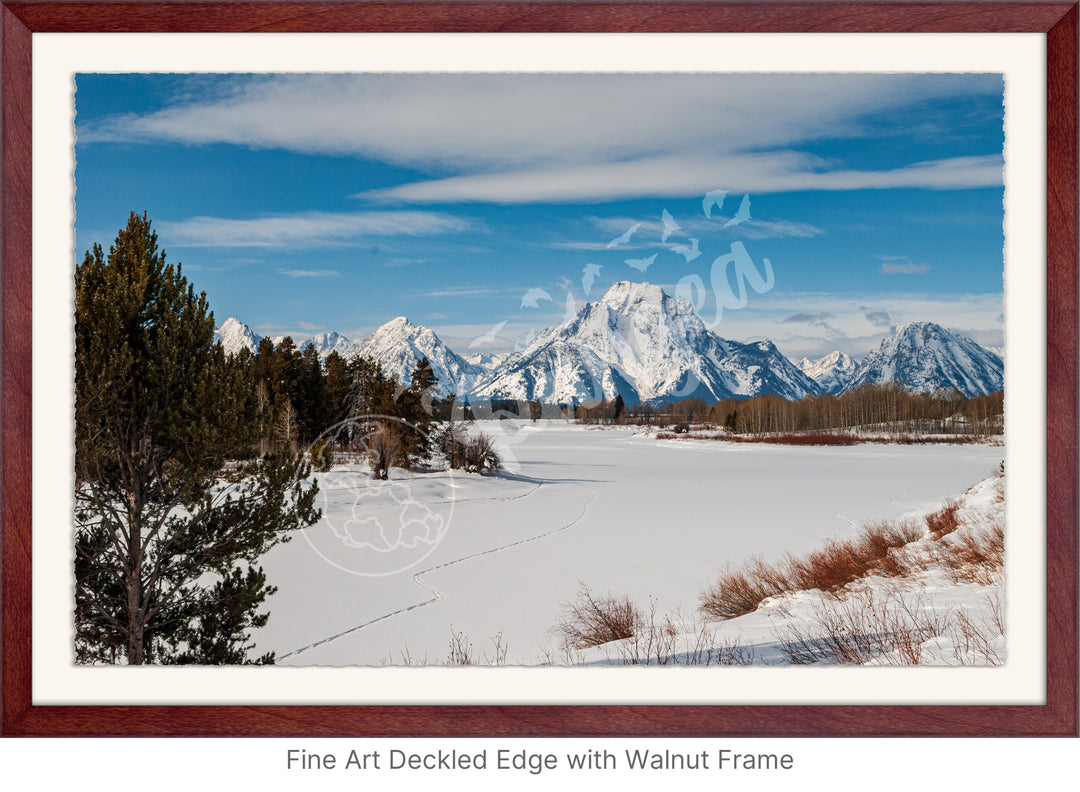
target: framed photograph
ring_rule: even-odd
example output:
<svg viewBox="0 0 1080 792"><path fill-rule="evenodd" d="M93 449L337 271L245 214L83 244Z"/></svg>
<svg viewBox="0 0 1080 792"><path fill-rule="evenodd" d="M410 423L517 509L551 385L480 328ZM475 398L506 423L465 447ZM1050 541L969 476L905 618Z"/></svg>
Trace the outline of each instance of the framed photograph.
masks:
<svg viewBox="0 0 1080 792"><path fill-rule="evenodd" d="M2 734L56 736L1075 736L1077 732L1077 3L637 3L2 2L2 634Z"/></svg>

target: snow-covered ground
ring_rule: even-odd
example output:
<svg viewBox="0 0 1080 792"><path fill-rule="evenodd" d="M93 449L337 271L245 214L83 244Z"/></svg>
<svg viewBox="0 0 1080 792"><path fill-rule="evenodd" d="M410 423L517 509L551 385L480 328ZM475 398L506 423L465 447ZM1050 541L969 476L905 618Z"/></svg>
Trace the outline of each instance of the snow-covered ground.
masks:
<svg viewBox="0 0 1080 792"><path fill-rule="evenodd" d="M888 551L895 564L890 575L880 571L857 579L832 594L815 589L790 591L764 600L754 611L722 621L705 617L641 612L643 627L634 637L568 653L569 661L581 665L644 664L754 665L813 664L914 665L1000 665L1006 661L1004 579L995 531L1004 529L1004 477L992 474L948 502L955 512L957 527L946 535L933 534L923 514L908 515L896 522L910 522L921 534L918 539ZM971 555L971 547L986 552L986 557Z"/></svg>
<svg viewBox="0 0 1080 792"><path fill-rule="evenodd" d="M655 602L658 613L695 614L700 595L724 567L755 555L773 558L812 551L828 538L853 537L860 522L930 511L996 472L1004 449L983 445L806 447L655 440L628 428L592 428L545 420L536 424L505 421L478 426L498 438L507 472L499 478L444 472L413 475L393 470L391 482L371 482L362 464L319 475L324 520L263 558L269 581L280 589L268 602L271 620L256 636L257 651L276 650L279 663L302 665L372 665L446 661L453 634L469 639L479 660L496 652L492 639L500 635L508 663L559 662L558 639L551 631L583 582L596 594L624 593L645 607ZM769 619L762 613L741 618L743 634L753 633L752 619Z"/></svg>

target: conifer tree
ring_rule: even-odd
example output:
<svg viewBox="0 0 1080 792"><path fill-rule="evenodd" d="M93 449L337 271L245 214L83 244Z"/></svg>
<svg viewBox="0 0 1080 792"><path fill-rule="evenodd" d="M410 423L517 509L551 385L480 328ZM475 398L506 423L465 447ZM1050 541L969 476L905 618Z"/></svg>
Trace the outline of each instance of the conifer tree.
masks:
<svg viewBox="0 0 1080 792"><path fill-rule="evenodd" d="M308 471L300 457L283 451L244 463L238 462L258 438L258 399L249 361L227 356L213 339L214 323L204 294L196 295L177 265L167 264L147 216L132 213L106 256L99 244L87 252L75 275L76 655L79 662L245 662L249 628L260 626L267 615L256 612L272 589L256 564L259 557L294 531L319 519L313 504L317 488L300 486Z"/></svg>
<svg viewBox="0 0 1080 792"><path fill-rule="evenodd" d="M338 352L334 349L328 356L325 362L326 390L330 413L329 424L335 424L345 419L347 412L346 404L349 391L349 380L345 362Z"/></svg>
<svg viewBox="0 0 1080 792"><path fill-rule="evenodd" d="M329 427L332 422L325 375L317 353L313 344L307 343L301 354L297 397L298 417L301 439L305 444L314 441L322 431Z"/></svg>
<svg viewBox="0 0 1080 792"><path fill-rule="evenodd" d="M438 378L435 374L428 358L424 356L418 361L411 374L409 387L398 397L397 415L420 431L408 431L405 436L405 451L410 464L426 463L430 458L433 448L431 437L432 428L438 417L433 404L434 390L438 383Z"/></svg>

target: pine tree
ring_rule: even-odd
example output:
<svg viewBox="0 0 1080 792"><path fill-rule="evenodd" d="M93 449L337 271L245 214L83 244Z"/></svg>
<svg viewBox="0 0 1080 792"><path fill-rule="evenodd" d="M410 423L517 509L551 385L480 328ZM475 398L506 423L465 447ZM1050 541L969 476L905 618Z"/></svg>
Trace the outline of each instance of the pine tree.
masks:
<svg viewBox="0 0 1080 792"><path fill-rule="evenodd" d="M335 424L345 419L347 414L346 404L349 391L349 380L345 361L335 349L328 356L325 362L325 384L330 413L330 424Z"/></svg>
<svg viewBox="0 0 1080 792"><path fill-rule="evenodd" d="M394 397L398 390L396 378L388 377L384 374L380 363L374 360L358 356L348 362L347 369L350 386L345 402L347 417L354 417L372 415L389 415L393 409Z"/></svg>
<svg viewBox="0 0 1080 792"><path fill-rule="evenodd" d="M301 352L297 399L298 417L301 441L306 444L315 440L321 432L331 425L331 412L325 376L317 353L313 344L308 343Z"/></svg>
<svg viewBox="0 0 1080 792"><path fill-rule="evenodd" d="M616 398L613 405L613 418L615 423L622 423L626 407L625 402L621 394L617 394Z"/></svg>
<svg viewBox="0 0 1080 792"><path fill-rule="evenodd" d="M410 377L410 386L398 397L398 415L416 429L407 432L405 438L405 448L410 464L420 464L428 462L434 449L431 439L431 434L438 417L433 404L434 390L438 383L438 378L435 374L428 358L424 356L418 361Z"/></svg>
<svg viewBox="0 0 1080 792"><path fill-rule="evenodd" d="M256 392L250 362L228 357L213 339L214 323L204 294L197 295L177 267L167 264L147 216L132 213L106 256L99 244L87 252L75 275L76 653L80 662L217 662L243 662L250 628L261 625L265 615L256 612L271 590L255 561L294 530L313 523L319 516L313 505L316 487L300 487L309 471L298 456L283 452L245 463L225 461L244 457L258 437Z"/></svg>

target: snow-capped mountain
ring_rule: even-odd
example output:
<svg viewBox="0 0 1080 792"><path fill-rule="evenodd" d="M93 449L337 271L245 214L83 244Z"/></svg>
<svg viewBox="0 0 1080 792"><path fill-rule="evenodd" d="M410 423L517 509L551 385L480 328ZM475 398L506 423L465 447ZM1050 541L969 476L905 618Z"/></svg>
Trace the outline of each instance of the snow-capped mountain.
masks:
<svg viewBox="0 0 1080 792"><path fill-rule="evenodd" d="M426 355L439 382L436 389L445 395L452 392L461 395L469 393L474 382L485 373L484 369L470 363L453 351L428 327L412 325L405 317L397 317L378 328L358 346L356 353L380 362L385 373L397 375L402 383L408 383L412 372L420 359Z"/></svg>
<svg viewBox="0 0 1080 792"><path fill-rule="evenodd" d="M217 327L214 334L214 340L222 344L226 355L232 355L237 353L242 349L248 349L252 354L256 352L262 337L255 333L245 324L234 318L230 317Z"/></svg>
<svg viewBox="0 0 1080 792"><path fill-rule="evenodd" d="M476 396L568 403L620 396L628 403L643 401L655 402L694 397L713 401L729 397L776 393L793 400L821 390L782 355L770 341L743 344L723 339L708 329L687 300L671 298L659 286L643 283L620 282L613 285L599 302L583 304L572 319L557 327L547 329L475 387Z"/></svg>
<svg viewBox="0 0 1080 792"><path fill-rule="evenodd" d="M838 393L850 381L857 367L857 363L848 355L839 351L835 351L815 360L811 360L805 357L797 364L798 368L818 384L825 393Z"/></svg>
<svg viewBox="0 0 1080 792"><path fill-rule="evenodd" d="M360 348L360 344L345 337L336 332L326 332L300 340L294 339L295 348L302 351L309 343L313 345L319 358L324 361L335 350L341 357L347 361L356 355ZM272 339L278 344L283 337Z"/></svg>
<svg viewBox="0 0 1080 792"><path fill-rule="evenodd" d="M894 382L913 392L928 393L953 387L968 397L1003 389L1002 357L929 321L904 324L859 364L839 350L816 360L804 359L796 366L768 340L745 343L724 339L706 327L687 300L669 297L658 285L624 282L614 284L600 301L581 305L574 316L563 324L543 330L513 354L459 356L429 328L411 324L404 316L391 320L358 344L333 331L296 342L298 351L312 342L323 361L335 349L346 361L360 354L381 362L384 371L407 383L419 359L427 357L439 382L437 391L471 397L573 403L621 396L627 404L697 398L711 401L773 393L792 400L822 393L844 393L864 384ZM256 352L261 337L238 320L229 317L214 334L230 355L244 348Z"/></svg>
<svg viewBox="0 0 1080 792"><path fill-rule="evenodd" d="M463 359L475 367L482 369L493 369L503 363L512 353L507 352L505 353L475 353L463 356Z"/></svg>
<svg viewBox="0 0 1080 792"><path fill-rule="evenodd" d="M883 340L879 348L866 356L842 392L867 384L897 383L906 390L916 393L932 393L940 389L954 388L966 396L981 395L1004 389L1004 364L1000 357L967 338L955 334L932 322L910 322L897 327L894 335Z"/></svg>
<svg viewBox="0 0 1080 792"><path fill-rule="evenodd" d="M230 316L215 331L215 341L221 342L227 355L235 354L242 349L246 349L255 354L263 337L256 333L247 325ZM360 345L336 332L327 332L303 339L292 335L295 350L302 351L309 343L313 344L320 359L324 360L335 350L346 360L351 359L359 349ZM269 337L275 346L281 343L285 336Z"/></svg>

